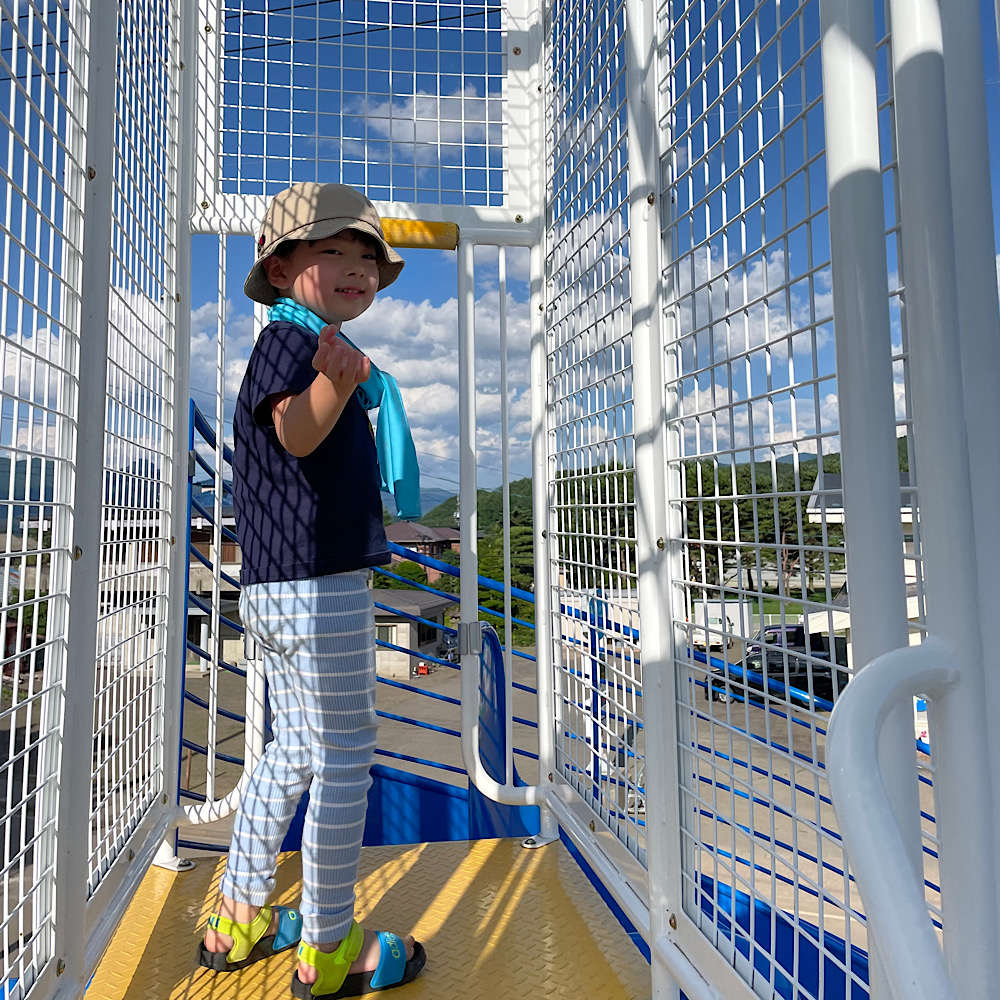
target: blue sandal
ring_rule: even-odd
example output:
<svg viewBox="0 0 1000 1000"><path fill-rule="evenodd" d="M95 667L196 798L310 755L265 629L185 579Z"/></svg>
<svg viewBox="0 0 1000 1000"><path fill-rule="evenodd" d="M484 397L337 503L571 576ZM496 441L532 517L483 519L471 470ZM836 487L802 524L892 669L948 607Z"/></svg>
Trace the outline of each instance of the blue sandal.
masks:
<svg viewBox="0 0 1000 1000"><path fill-rule="evenodd" d="M426 961L426 952L420 943L415 943L413 957L407 960L404 942L395 934L379 932L380 956L375 972L349 973L349 969L360 953L364 943L364 933L356 920L336 951L332 953L321 952L303 942L299 944L298 959L316 969L318 974L317 982L311 985L301 982L296 968L292 981L292 995L299 1000L338 1000L396 987L412 981L422 969Z"/></svg>
<svg viewBox="0 0 1000 1000"><path fill-rule="evenodd" d="M299 942L301 935L301 918L297 910L286 907L265 905L251 923L240 923L213 913L208 920L210 928L233 939L234 944L228 953L209 951L202 940L199 946L199 965L221 972L232 972L289 949ZM273 911L278 913L278 928L275 934L268 934Z"/></svg>

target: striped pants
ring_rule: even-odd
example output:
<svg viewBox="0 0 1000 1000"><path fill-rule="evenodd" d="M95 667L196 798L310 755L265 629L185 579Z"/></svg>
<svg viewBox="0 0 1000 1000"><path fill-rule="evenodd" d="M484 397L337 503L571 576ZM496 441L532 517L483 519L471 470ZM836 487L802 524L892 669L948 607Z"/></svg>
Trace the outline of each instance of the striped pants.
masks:
<svg viewBox="0 0 1000 1000"><path fill-rule="evenodd" d="M273 719L273 739L254 770L238 809L222 892L232 899L259 907L268 902L273 891L277 854L303 790L311 792L302 838L303 889L301 907L304 940L315 945L343 939L353 919L355 885L366 810L370 768L376 743L374 607L366 570L288 582L249 585L241 590L240 611L244 626L262 651Z"/></svg>

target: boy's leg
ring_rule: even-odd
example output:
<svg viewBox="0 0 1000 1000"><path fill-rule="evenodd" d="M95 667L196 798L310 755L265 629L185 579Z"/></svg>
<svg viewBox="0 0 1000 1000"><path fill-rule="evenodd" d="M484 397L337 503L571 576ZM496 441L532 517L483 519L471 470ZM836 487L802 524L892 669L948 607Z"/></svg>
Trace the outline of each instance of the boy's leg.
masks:
<svg viewBox="0 0 1000 1000"><path fill-rule="evenodd" d="M258 762L242 796L235 822L231 847L221 888L224 897L239 905L236 912L222 914L244 922L268 901L273 891L277 854L301 795L311 781L310 753L301 708L289 674L294 667L295 647L286 641L288 615L294 612L294 601L280 591L282 586L262 584L246 588L241 596L241 618L261 649L271 706L273 739Z"/></svg>
<svg viewBox="0 0 1000 1000"><path fill-rule="evenodd" d="M365 571L333 575L308 581L311 591L303 587L303 609L311 612L308 634L303 623L294 682L308 733L313 778L303 834L303 891L301 908L304 940L318 946L343 939L353 920L356 878L371 779L369 772L376 744L374 606Z"/></svg>

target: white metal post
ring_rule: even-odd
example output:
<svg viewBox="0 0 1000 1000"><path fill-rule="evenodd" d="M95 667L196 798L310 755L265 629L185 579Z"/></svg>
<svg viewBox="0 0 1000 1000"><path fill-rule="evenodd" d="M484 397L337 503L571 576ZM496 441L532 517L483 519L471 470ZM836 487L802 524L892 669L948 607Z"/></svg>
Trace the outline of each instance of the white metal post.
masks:
<svg viewBox="0 0 1000 1000"><path fill-rule="evenodd" d="M942 24L955 242L959 324L966 423L968 438L983 650L990 648L995 623L1000 619L1000 600L991 571L1000 559L1000 523L996 516L996 501L1000 493L1000 400L995 381L1000 368L1000 346L997 283L992 202L980 6L975 0L948 0ZM992 662L985 670L986 700L991 707L1000 704L1000 673ZM988 735L991 761L1000 761L1000 727L991 722ZM993 795L995 808L1000 807L1000 766L993 767ZM1000 851L996 851L997 890L1000 894Z"/></svg>
<svg viewBox="0 0 1000 1000"><path fill-rule="evenodd" d="M469 645L478 616L478 550L475 346L474 309L475 302L474 243L464 238L458 247L459 424L460 492L459 496L460 564L460 627L459 634L462 689L462 744L466 767L471 779L480 770L478 757L479 649Z"/></svg>
<svg viewBox="0 0 1000 1000"><path fill-rule="evenodd" d="M666 447L660 249L661 236L657 178L659 169L655 29L653 5L643 0L626 0L626 74L628 142L629 232L632 346L635 512L642 678L645 765L644 769L650 945L672 940L682 908L675 673L670 571L667 549ZM652 947L652 989L655 1000L679 1000L680 988L662 947Z"/></svg>
<svg viewBox="0 0 1000 1000"><path fill-rule="evenodd" d="M892 359L876 83L874 11L870 0L826 0L821 7L823 73L839 415L853 655L856 670L881 655L909 644L894 404ZM922 872L922 850L911 707L897 703L883 728L879 760L913 872ZM877 949L870 947L872 994L878 996Z"/></svg>
<svg viewBox="0 0 1000 1000"><path fill-rule="evenodd" d="M104 494L104 460L110 299L115 147L114 114L117 80L118 9L115 3L94 3L90 18L86 165L88 179L84 202L83 261L81 279L81 346L78 362L76 469L74 504L74 561L70 577L65 700L60 773L59 837L56 855L56 956L64 970L59 985L59 996L82 995L86 979L87 909L91 826L90 815L93 778L92 748L97 649L98 595L101 566L102 505Z"/></svg>
<svg viewBox="0 0 1000 1000"><path fill-rule="evenodd" d="M942 905L945 913L943 939L947 967L962 1000L984 1000L994 994L1000 971L995 936L997 921L993 789L988 741L977 566L959 338L959 307L947 131L941 12L937 0L890 0L904 256L907 270L906 305L909 325L912 408L925 565L928 625L948 642L960 667L961 679L946 698L933 704L932 747L935 762Z"/></svg>
<svg viewBox="0 0 1000 1000"><path fill-rule="evenodd" d="M175 227L177 308L175 313L174 380L170 418L166 423L172 460L170 523L171 552L169 562L167 635L166 639L163 742L164 792L178 817L183 814L176 800L179 776L182 703L186 664L187 608L186 580L189 561L187 487L188 473L191 287L191 217L194 185L195 139L194 135L198 0L184 0L180 13L179 68L179 120L177 193L172 223ZM157 864L176 867L175 832L171 829L157 857Z"/></svg>
<svg viewBox="0 0 1000 1000"><path fill-rule="evenodd" d="M536 244L530 250L530 284L529 303L531 336L530 361L531 424L532 428L532 502L534 533L535 584L536 668L539 768L539 783L543 789L552 787L555 770L555 732L556 716L552 660L551 561L549 549L549 495L550 467L548 445L547 363L542 293L543 277L543 258L541 245ZM540 812L541 826L537 840L547 842L559 837L558 825L552 811L543 805Z"/></svg>
<svg viewBox="0 0 1000 1000"><path fill-rule="evenodd" d="M211 557L213 567L210 632L209 687L206 750L206 798L210 802L215 800L215 788L219 690L222 654L221 623L221 581L223 541L223 505L222 486L224 478L224 421L226 356L225 347L226 310L227 306L226 287L227 238L221 235L218 240L219 262L219 292L216 329L217 343L216 357L215 442L215 455L213 485L213 515Z"/></svg>

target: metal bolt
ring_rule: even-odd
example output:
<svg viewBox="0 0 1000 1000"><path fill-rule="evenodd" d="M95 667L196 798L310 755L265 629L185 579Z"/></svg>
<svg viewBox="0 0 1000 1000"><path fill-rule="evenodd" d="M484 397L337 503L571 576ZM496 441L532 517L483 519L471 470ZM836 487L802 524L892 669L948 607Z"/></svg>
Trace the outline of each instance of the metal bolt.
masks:
<svg viewBox="0 0 1000 1000"><path fill-rule="evenodd" d="M129 862L133 861L135 857L135 853L133 849L130 849L129 852L128 856L128 860Z"/></svg>
<svg viewBox="0 0 1000 1000"><path fill-rule="evenodd" d="M593 820L591 820L589 824L589 828L592 833L597 831L596 830L595 824Z"/></svg>
<svg viewBox="0 0 1000 1000"><path fill-rule="evenodd" d="M96 170L91 166L87 168L87 175L89 180L94 180L96 176Z"/></svg>
<svg viewBox="0 0 1000 1000"><path fill-rule="evenodd" d="M547 538L547 530L543 529L541 533L541 534L543 538ZM551 779L551 774L550 776L550 781Z"/></svg>
<svg viewBox="0 0 1000 1000"><path fill-rule="evenodd" d="M535 845L535 840L532 836L523 841L526 847L531 847Z"/></svg>
<svg viewBox="0 0 1000 1000"><path fill-rule="evenodd" d="M677 920L675 914L671 914L668 921L669 925L673 930L677 930Z"/></svg>
<svg viewBox="0 0 1000 1000"><path fill-rule="evenodd" d="M65 971L66 967L65 960L59 959L56 966L56 975L61 976Z"/></svg>
<svg viewBox="0 0 1000 1000"><path fill-rule="evenodd" d="M554 778L553 774L549 772L548 776L548 780L549 782L553 782Z"/></svg>
<svg viewBox="0 0 1000 1000"><path fill-rule="evenodd" d="M182 72L185 68L185 64L182 60L179 64L179 68Z"/></svg>
<svg viewBox="0 0 1000 1000"><path fill-rule="evenodd" d="M520 47L519 46L515 46L512 51L514 56L520 56L522 51Z"/></svg>
<svg viewBox="0 0 1000 1000"><path fill-rule="evenodd" d="M74 560L78 561L83 555L83 550L81 546L78 545L74 547L73 554Z"/></svg>
<svg viewBox="0 0 1000 1000"><path fill-rule="evenodd" d="M523 216L522 214L519 214L515 215L515 222L518 223L522 223L523 221Z"/></svg>
<svg viewBox="0 0 1000 1000"><path fill-rule="evenodd" d="M663 550L665 547L665 541L662 537L658 537L656 541L656 545L658 549Z"/></svg>
<svg viewBox="0 0 1000 1000"><path fill-rule="evenodd" d="M212 26L206 24L204 29L206 33L211 33L213 30Z"/></svg>
<svg viewBox="0 0 1000 1000"><path fill-rule="evenodd" d="M176 544L176 536L172 535L170 539L170 545L173 546Z"/></svg>
<svg viewBox="0 0 1000 1000"><path fill-rule="evenodd" d="M647 203L652 206L655 202L655 194L651 191L647 196Z"/></svg>
<svg viewBox="0 0 1000 1000"><path fill-rule="evenodd" d="M201 208L204 210L208 210L210 206L209 201L205 200L201 202Z"/></svg>
<svg viewBox="0 0 1000 1000"><path fill-rule="evenodd" d="M538 306L538 311L541 312L543 311L544 307L543 303L540 302Z"/></svg>
<svg viewBox="0 0 1000 1000"><path fill-rule="evenodd" d="M175 301L179 303L182 299L182 297L180 293L176 293L175 297Z"/></svg>
<svg viewBox="0 0 1000 1000"><path fill-rule="evenodd" d="M167 804L168 800L168 797L166 793L163 793L162 796L161 800L162 804Z"/></svg>
<svg viewBox="0 0 1000 1000"><path fill-rule="evenodd" d="M542 93L543 92L543 88L542 85L538 85L537 90L538 93Z"/></svg>

